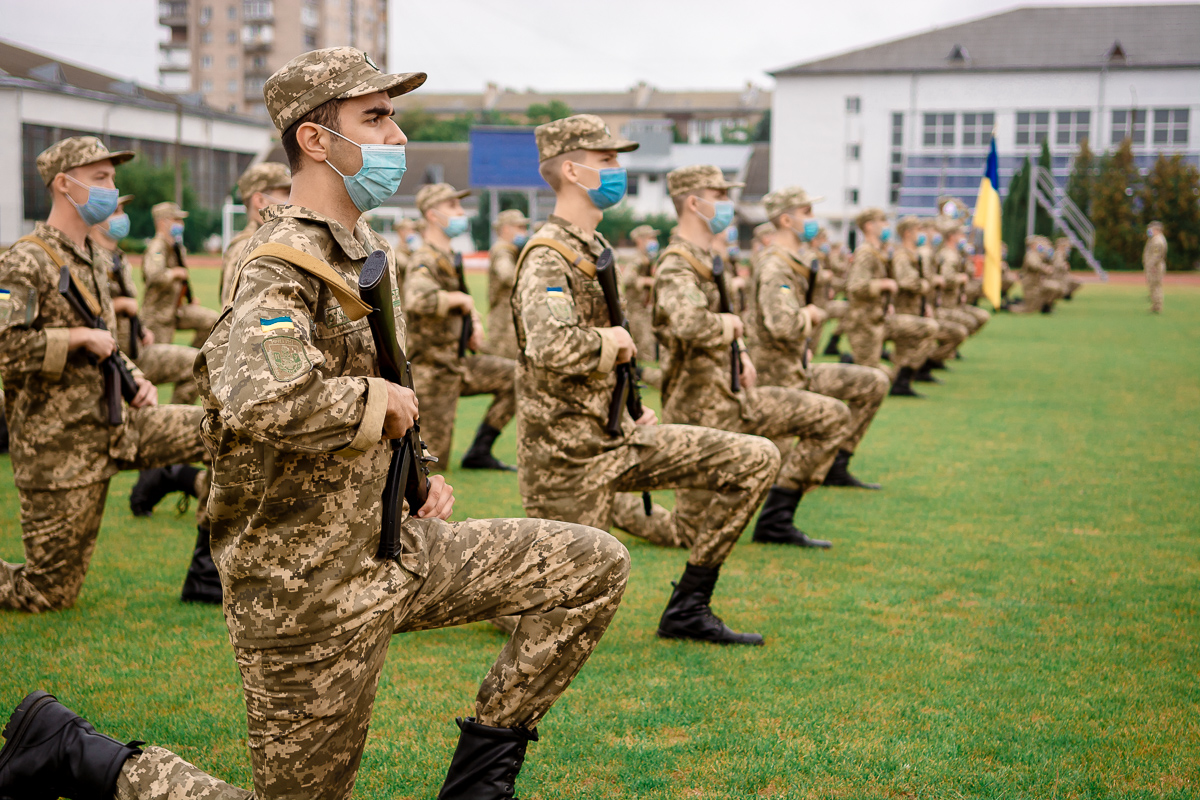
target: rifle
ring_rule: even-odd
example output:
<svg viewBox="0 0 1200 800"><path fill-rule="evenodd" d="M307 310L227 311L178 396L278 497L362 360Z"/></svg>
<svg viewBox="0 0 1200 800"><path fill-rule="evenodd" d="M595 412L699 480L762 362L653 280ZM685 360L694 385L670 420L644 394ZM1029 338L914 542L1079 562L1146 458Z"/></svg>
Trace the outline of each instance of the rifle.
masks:
<svg viewBox="0 0 1200 800"><path fill-rule="evenodd" d="M173 241L173 249L180 266L187 270L187 266L185 261L181 242L177 239ZM189 279L184 279L183 286L183 295L189 305L194 302L194 293Z"/></svg>
<svg viewBox="0 0 1200 800"><path fill-rule="evenodd" d="M136 293L129 283L121 253L118 251L113 254L113 269L115 280L123 296L136 299ZM143 333L143 326L139 316L135 314L129 318L130 341L128 354L131 359L137 361L140 349L140 343Z"/></svg>
<svg viewBox="0 0 1200 800"><path fill-rule="evenodd" d="M622 434L621 415L624 406L635 421L640 419L644 411L637 381L636 355L628 362L616 365L615 370L617 380L609 410L606 432L612 437L618 437ZM629 325L622 308L618 286L618 278L611 248L605 248L596 262L596 277L601 287L607 307L611 325L629 330ZM649 492L642 492L645 515L650 517L652 510L652 503Z"/></svg>
<svg viewBox="0 0 1200 800"><path fill-rule="evenodd" d="M810 264L810 273L807 284L805 294L805 306L811 305L813 301L813 297L818 275L820 271L820 262L818 258L813 258ZM808 364L808 344L806 339L803 353L801 354L802 368L807 370Z"/></svg>
<svg viewBox="0 0 1200 800"><path fill-rule="evenodd" d="M109 424L114 426L122 424L123 412L121 402L122 398L131 403L139 391L136 381L121 357L118 350L101 361L89 352L87 356L90 363L99 365L104 378L106 403L108 410ZM99 312L94 312L75 282L68 266L64 265L60 270L59 291L62 296L91 329L108 330L105 322Z"/></svg>
<svg viewBox="0 0 1200 800"><path fill-rule="evenodd" d="M458 348L458 358L464 358L469 348L469 342L473 335L473 318L469 311L463 314L463 319ZM458 290L463 293L469 294L465 278L462 257L460 253L454 253L454 267L458 282Z"/></svg>
<svg viewBox="0 0 1200 800"><path fill-rule="evenodd" d="M380 559L394 559L399 553L398 533L402 515L402 501L407 499L411 515L424 505L429 491L427 462L437 462L436 458L426 454L420 436L419 423L415 422L402 438L391 440L392 454L383 496L383 514L381 534L376 557ZM359 295L373 309L367 317L376 348L381 378L412 390L413 384L409 361L398 339L393 306L393 288L385 251L375 250L367 258L359 276Z"/></svg>
<svg viewBox="0 0 1200 800"><path fill-rule="evenodd" d="M722 257L718 254L712 257L712 275L718 291L720 313L727 314L733 313L727 287L724 281L724 265ZM740 389L741 376L740 363L740 347L736 339L731 343L730 388L733 393L738 393Z"/></svg>

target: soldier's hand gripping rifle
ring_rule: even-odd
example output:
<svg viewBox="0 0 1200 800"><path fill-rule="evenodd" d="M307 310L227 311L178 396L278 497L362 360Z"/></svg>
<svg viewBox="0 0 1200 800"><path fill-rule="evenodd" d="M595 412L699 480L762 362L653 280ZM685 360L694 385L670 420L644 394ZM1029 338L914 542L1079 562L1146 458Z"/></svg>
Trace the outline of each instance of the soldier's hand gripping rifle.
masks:
<svg viewBox="0 0 1200 800"><path fill-rule="evenodd" d="M181 268L188 270L184 256L182 245L180 239L173 239L172 246L178 262ZM189 305L194 302L194 293L189 278L185 278L183 282L183 297Z"/></svg>
<svg viewBox="0 0 1200 800"><path fill-rule="evenodd" d="M117 252L113 254L113 273L117 284L123 296L136 299L137 295L130 281L121 253ZM135 314L129 318L130 341L128 354L131 359L136 361L139 355L143 333L143 326L139 315Z"/></svg>
<svg viewBox="0 0 1200 800"><path fill-rule="evenodd" d="M410 513L415 514L426 502L429 490L427 462L438 460L425 454L418 423L414 421L413 426L401 438L392 440L392 455L382 500L383 508L382 528L377 558L392 559L399 555L399 533L404 499L408 501ZM393 289L386 253L377 249L367 257L359 277L359 293L363 301L372 308L368 318L377 353L380 373L385 380L411 390L413 386L409 362L398 338L393 305Z"/></svg>
<svg viewBox="0 0 1200 800"><path fill-rule="evenodd" d="M617 381L610 404L606 432L613 438L622 435L621 414L626 409L635 421L641 418L644 412L637 380L635 356L628 362L616 365L615 370ZM618 286L618 277L611 248L605 248L596 262L596 277L601 287L607 307L611 325L629 330L629 325L622 308ZM645 515L650 516L652 512L652 502L648 492L642 492Z"/></svg>
<svg viewBox="0 0 1200 800"><path fill-rule="evenodd" d="M87 357L91 363L98 364L104 377L106 403L108 411L108 420L110 425L119 425L123 422L122 398L131 403L138 393L138 386L135 379L117 350L101 361L89 352ZM61 295L90 328L108 331L107 326L98 309L93 310L94 298L90 304L75 282L68 266L64 265L61 269L58 288Z"/></svg>
<svg viewBox="0 0 1200 800"><path fill-rule="evenodd" d="M470 340L474 336L472 312L464 312L458 348L458 358L464 358L468 351ZM466 283L462 257L461 253L455 253L453 262L458 282L459 291L469 295L469 291Z"/></svg>
<svg viewBox="0 0 1200 800"><path fill-rule="evenodd" d="M812 305L819 272L821 268L819 258L814 258L810 263L808 280L805 292L805 307ZM801 355L802 368L807 370L808 364L808 343L806 339L803 353Z"/></svg>
<svg viewBox="0 0 1200 800"><path fill-rule="evenodd" d="M712 257L712 275L718 291L719 300L718 304L720 313L725 314L734 314L724 279L724 263L722 258L719 254ZM736 339L731 344L730 389L734 394L740 391L741 378L740 349L739 344Z"/></svg>

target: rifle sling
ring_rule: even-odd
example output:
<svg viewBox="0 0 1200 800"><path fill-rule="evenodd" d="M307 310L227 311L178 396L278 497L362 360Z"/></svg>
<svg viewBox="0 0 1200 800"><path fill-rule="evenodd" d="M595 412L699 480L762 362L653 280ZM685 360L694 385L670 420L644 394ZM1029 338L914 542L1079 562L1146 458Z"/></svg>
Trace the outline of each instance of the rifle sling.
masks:
<svg viewBox="0 0 1200 800"><path fill-rule="evenodd" d="M534 238L529 240L518 257L516 266L518 270L528 255L535 247L544 246L556 251L561 255L573 266L580 270L590 279L594 279L596 275L596 265L581 254L568 246L556 240L548 238Z"/></svg>
<svg viewBox="0 0 1200 800"><path fill-rule="evenodd" d="M668 255L676 255L684 259L702 278L709 279L713 279L711 265L706 265L681 246L676 244L671 244L662 253L660 260Z"/></svg>
<svg viewBox="0 0 1200 800"><path fill-rule="evenodd" d="M273 257L286 262L322 281L338 301L350 320L357 321L367 316L373 309L362 301L357 292L348 285L345 279L328 264L313 256L298 249L276 242L269 242L258 247L241 261L230 292L235 292L244 266L259 257Z"/></svg>
<svg viewBox="0 0 1200 800"><path fill-rule="evenodd" d="M60 270L66 264L50 245L39 237L29 234L18 239L16 243L27 242L35 244L44 250ZM87 287L77 280L73 280L74 285L87 306L95 317L101 317L101 306L96 298Z"/></svg>

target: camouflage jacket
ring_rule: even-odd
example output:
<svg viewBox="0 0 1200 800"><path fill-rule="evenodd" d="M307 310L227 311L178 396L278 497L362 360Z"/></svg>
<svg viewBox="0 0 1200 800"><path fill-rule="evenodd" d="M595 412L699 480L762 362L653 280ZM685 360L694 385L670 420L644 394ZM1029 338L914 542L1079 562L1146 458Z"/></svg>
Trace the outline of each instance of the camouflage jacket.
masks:
<svg viewBox="0 0 1200 800"><path fill-rule="evenodd" d="M142 266L145 288L142 306L142 315L148 325L155 328L166 327L174 328L176 312L183 298L183 281L170 275L170 270L181 265L176 255L172 238L156 235L148 244L142 260ZM168 341L159 343L172 343Z"/></svg>
<svg viewBox="0 0 1200 800"><path fill-rule="evenodd" d="M928 285L923 280L920 267L920 257L917 251L907 249L900 244L894 251L891 263L891 276L898 282L899 290L894 300L895 311L900 314L920 315L922 298Z"/></svg>
<svg viewBox="0 0 1200 800"><path fill-rule="evenodd" d="M847 279L847 286L846 290L849 302L848 317L870 324L882 324L885 314L885 307L881 297L882 293L872 285L872 281L889 277L885 255L867 241L862 241L854 252Z"/></svg>
<svg viewBox="0 0 1200 800"><path fill-rule="evenodd" d="M1164 270L1166 265L1167 245L1166 237L1163 234L1159 233L1149 239L1143 250L1143 268L1148 270L1153 269Z"/></svg>
<svg viewBox="0 0 1200 800"><path fill-rule="evenodd" d="M811 321L804 309L809 279L809 267L800 261L798 256L776 245L761 252L755 278L757 303L750 322L750 347L760 384L803 388L807 385L808 377L802 362L812 330Z"/></svg>
<svg viewBox="0 0 1200 800"><path fill-rule="evenodd" d="M58 291L60 268L40 246L21 241L0 257L0 377L3 381L14 479L18 488L56 490L81 487L106 480L118 471L114 458L131 458L138 450L131 425L109 426L102 371L89 361L84 348L68 352L69 328L85 326L83 321ZM89 240L82 250L57 229L39 222L32 234L48 244L70 269L78 286L95 296L108 329L117 330L108 283L111 260L108 252ZM142 374L126 359L131 371L138 376Z"/></svg>
<svg viewBox="0 0 1200 800"><path fill-rule="evenodd" d="M835 294L840 294L846 292L846 285L849 269L849 262L845 252L831 252L828 259L828 264L831 276L831 285Z"/></svg>
<svg viewBox="0 0 1200 800"><path fill-rule="evenodd" d="M109 253L109 265L108 284L110 296L114 298L129 296L137 300L136 287L133 282L132 269L127 256L122 250L118 249ZM130 345L130 318L123 315L117 315L117 332L116 337L121 350L127 353L132 352ZM122 282L117 274L118 267L124 271L124 281ZM132 290L128 293L124 291L126 285Z"/></svg>
<svg viewBox="0 0 1200 800"><path fill-rule="evenodd" d="M404 284L403 305L408 324L409 356L412 362L443 366L458 370L464 369L457 352L463 323L462 315L449 309L449 294L460 290L453 262L453 252L441 250L426 242L412 256Z"/></svg>
<svg viewBox="0 0 1200 800"><path fill-rule="evenodd" d="M498 239L489 250L488 289L489 310L487 330L489 340L502 341L511 341L515 335L512 317L512 304L511 300L516 274L516 260L520 251L514 244Z"/></svg>
<svg viewBox="0 0 1200 800"><path fill-rule="evenodd" d="M622 271L621 280L625 293L625 300L628 307L649 308L652 302L651 290L639 288L637 282L638 277L651 278L654 274L654 266L655 262L638 249L633 254L622 259L620 264Z"/></svg>
<svg viewBox="0 0 1200 800"><path fill-rule="evenodd" d="M617 381L614 372L618 348L615 338L596 329L611 327L601 287L594 276L594 264L608 244L599 234L589 234L563 218L552 215L523 252L512 301L518 345L518 400L517 407L519 480L522 496L560 496L595 489L609 483L636 462L636 455L627 445L650 441L651 434L635 424L626 411L622 415L622 435L612 438L605 432L610 401ZM537 239L553 239L581 256L587 262L575 267L557 251L536 243Z"/></svg>
<svg viewBox="0 0 1200 800"><path fill-rule="evenodd" d="M719 295L711 267L712 253L676 235L657 262L652 293L654 334L669 354L662 389L664 422L702 425L723 428L740 414L749 419L745 390L735 394L730 389L731 344L733 340L733 320L719 314ZM695 264L680 254L676 250L686 252Z"/></svg>
<svg viewBox="0 0 1200 800"><path fill-rule="evenodd" d="M1053 273L1053 266L1045 260L1041 253L1034 249L1026 250L1025 257L1022 266L1022 284L1026 288L1031 285L1036 285L1050 278Z"/></svg>
<svg viewBox="0 0 1200 800"><path fill-rule="evenodd" d="M261 223L251 219L247 221L247 226L233 238L223 254L220 281L220 301L222 308L228 305L231 299L229 295L232 278L243 255L247 252L246 247L254 233L261 227Z"/></svg>
<svg viewBox="0 0 1200 800"><path fill-rule="evenodd" d="M408 519L403 526L400 562L375 560L382 515L381 495L392 451L381 440L387 404L387 383L378 376L376 353L367 317L352 322L324 281L278 258L263 256L243 263L231 282L232 298L197 358L196 373L205 414L201 433L213 461L210 503L213 554L222 578L226 619L233 644L243 648L315 642L359 626L388 611L411 574L426 575L421 539L424 521ZM263 224L246 246L250 253L264 243L282 243L326 262L354 289L363 260L372 250L391 248L361 219L353 230L297 204L266 208ZM398 294L392 304L401 336L404 330Z"/></svg>
<svg viewBox="0 0 1200 800"><path fill-rule="evenodd" d="M956 308L962 305L960 301L962 290L961 286L956 282L956 276L966 273L965 262L962 255L957 248L944 244L937 252L935 258L936 274L945 279L945 284L940 291L941 299L940 305L944 308Z"/></svg>

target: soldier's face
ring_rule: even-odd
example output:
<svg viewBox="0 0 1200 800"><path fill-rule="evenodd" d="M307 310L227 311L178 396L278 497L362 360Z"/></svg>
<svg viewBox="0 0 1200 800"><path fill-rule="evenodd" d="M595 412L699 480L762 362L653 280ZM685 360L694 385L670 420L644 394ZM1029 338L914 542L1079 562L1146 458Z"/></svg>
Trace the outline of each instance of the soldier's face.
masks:
<svg viewBox="0 0 1200 800"><path fill-rule="evenodd" d="M398 145L407 143L407 139L392 117L395 112L391 99L385 92L377 92L360 97L348 99L342 103L339 113L339 125L343 136L359 144L377 144Z"/></svg>
<svg viewBox="0 0 1200 800"><path fill-rule="evenodd" d="M60 190L69 196L80 206L88 201L88 187L93 187L111 189L115 189L115 168L110 161L106 161L74 168L55 177ZM68 174L74 181L67 179Z"/></svg>
<svg viewBox="0 0 1200 800"><path fill-rule="evenodd" d="M615 168L620 167L617 151L599 151L583 150L576 151L576 155L564 163L564 169L568 182L578 184L585 189L594 189L599 188L601 180L599 170ZM586 168L579 170L579 165Z"/></svg>

